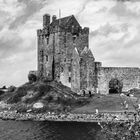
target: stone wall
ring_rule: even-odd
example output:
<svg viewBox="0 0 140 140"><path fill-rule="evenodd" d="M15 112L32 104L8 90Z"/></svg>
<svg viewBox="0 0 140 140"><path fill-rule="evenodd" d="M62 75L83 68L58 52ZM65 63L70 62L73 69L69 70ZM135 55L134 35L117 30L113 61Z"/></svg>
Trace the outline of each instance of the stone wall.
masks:
<svg viewBox="0 0 140 140"><path fill-rule="evenodd" d="M77 60L76 61L75 57L79 57L74 55L73 56L73 51L75 51L75 47L80 58L80 54L81 52L84 48L86 45L88 48L88 39L89 29L87 28L85 28L78 31L77 30L77 34L73 34L72 32L65 30L59 30L57 37L55 37L55 63L57 60L59 64L58 64L56 68L56 62L55 65L55 70L59 78L57 78L60 81L65 85L71 87L73 91L78 92L80 89L80 71L80 67ZM76 65L74 61L73 62L74 58L76 62ZM78 76L76 79L76 75ZM71 27L73 26L72 24ZM72 73L73 71L73 75ZM79 77L78 75L79 73ZM56 78L56 76L54 77ZM79 83L78 81L79 79Z"/></svg>
<svg viewBox="0 0 140 140"><path fill-rule="evenodd" d="M93 57L89 57L87 61L87 71L86 69L87 73L87 89L93 91L95 91L95 87L96 83L94 82L96 82L95 75L95 67L94 58Z"/></svg>
<svg viewBox="0 0 140 140"><path fill-rule="evenodd" d="M76 47L73 51L72 67L71 78L71 87L72 91L77 92L77 94L80 90L80 67L79 63L80 59L79 54L77 50L77 49Z"/></svg>
<svg viewBox="0 0 140 140"><path fill-rule="evenodd" d="M123 87L122 91L127 91L133 88L140 88L140 70L139 68L123 67L101 67L98 72L98 91L102 94L108 94L109 92L109 81L113 78L117 78L119 80L123 82Z"/></svg>
<svg viewBox="0 0 140 140"><path fill-rule="evenodd" d="M81 77L77 77L77 79L75 74L78 74L80 76L80 65L78 64L79 60L76 60L76 58L81 56L80 55L81 52L84 48L86 45L88 48L88 32L85 32L85 28L84 31L84 32L78 34L80 35L74 35L70 32L63 32L65 31L59 33L59 43L60 51L58 55L60 56L59 63L60 61L60 69L64 70L62 71L60 71L60 81L65 85L71 87L70 84L72 85L72 90L76 92L77 92L81 89L78 87L80 87L79 83L80 82L80 78ZM75 53L75 47L79 56L75 56L76 54L74 53L73 55L73 50ZM73 74L70 73L73 71ZM73 61L74 59L75 61L75 62ZM77 83L77 88L76 86ZM70 79L71 77L71 81ZM79 80L79 82L78 81Z"/></svg>
<svg viewBox="0 0 140 140"><path fill-rule="evenodd" d="M45 77L46 79L51 80L52 80L52 64L53 60L54 42L53 40L55 39L52 39L58 36L55 34L51 34L47 35L42 31L44 30L38 30L38 35L37 33L38 37L38 68L39 78L41 79Z"/></svg>

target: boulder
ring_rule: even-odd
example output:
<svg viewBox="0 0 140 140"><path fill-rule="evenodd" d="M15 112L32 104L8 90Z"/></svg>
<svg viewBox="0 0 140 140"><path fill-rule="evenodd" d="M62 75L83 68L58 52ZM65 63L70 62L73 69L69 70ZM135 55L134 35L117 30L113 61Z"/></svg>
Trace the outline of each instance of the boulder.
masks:
<svg viewBox="0 0 140 140"><path fill-rule="evenodd" d="M38 103L33 104L33 108L39 109L37 108L43 108L44 106L44 104L40 102L36 102Z"/></svg>

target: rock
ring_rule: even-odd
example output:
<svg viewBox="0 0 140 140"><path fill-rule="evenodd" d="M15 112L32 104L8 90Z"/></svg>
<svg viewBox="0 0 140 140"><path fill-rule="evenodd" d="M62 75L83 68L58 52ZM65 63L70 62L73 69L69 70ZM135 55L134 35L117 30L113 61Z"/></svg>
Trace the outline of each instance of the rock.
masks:
<svg viewBox="0 0 140 140"><path fill-rule="evenodd" d="M28 111L27 109L27 113L32 111L30 108Z"/></svg>
<svg viewBox="0 0 140 140"><path fill-rule="evenodd" d="M33 107L34 108L43 108L44 106L44 104L40 102L38 102L34 104Z"/></svg>

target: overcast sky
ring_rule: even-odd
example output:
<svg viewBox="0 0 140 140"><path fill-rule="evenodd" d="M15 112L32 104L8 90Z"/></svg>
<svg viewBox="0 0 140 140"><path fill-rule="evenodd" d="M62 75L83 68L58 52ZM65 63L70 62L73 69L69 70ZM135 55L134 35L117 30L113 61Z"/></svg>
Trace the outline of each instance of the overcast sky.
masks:
<svg viewBox="0 0 140 140"><path fill-rule="evenodd" d="M82 26L90 27L90 47L95 57L96 61L101 61L103 64L103 66L121 66L140 67L140 2L137 0L128 1L114 0L0 0L0 86L7 85L15 85L17 86L22 84L27 81L27 75L30 70L36 70L37 64L37 43L36 30L42 27L42 14L48 13L51 15L59 15L59 9L61 9L61 17L68 16L74 14L77 19Z"/></svg>

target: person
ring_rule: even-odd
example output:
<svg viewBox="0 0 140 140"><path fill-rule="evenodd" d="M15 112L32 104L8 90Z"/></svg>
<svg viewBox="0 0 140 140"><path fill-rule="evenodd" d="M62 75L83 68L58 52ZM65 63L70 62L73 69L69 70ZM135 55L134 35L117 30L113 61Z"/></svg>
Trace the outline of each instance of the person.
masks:
<svg viewBox="0 0 140 140"><path fill-rule="evenodd" d="M89 91L89 97L92 97L92 94L90 90Z"/></svg>

